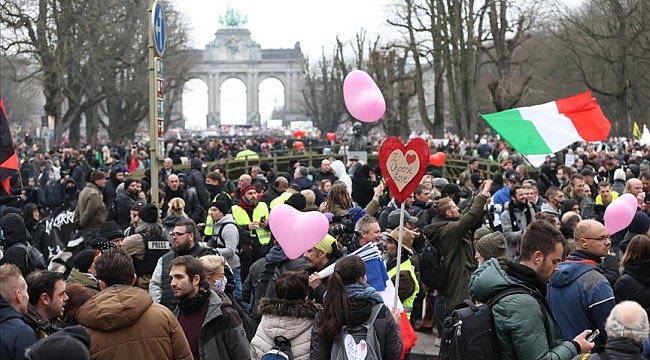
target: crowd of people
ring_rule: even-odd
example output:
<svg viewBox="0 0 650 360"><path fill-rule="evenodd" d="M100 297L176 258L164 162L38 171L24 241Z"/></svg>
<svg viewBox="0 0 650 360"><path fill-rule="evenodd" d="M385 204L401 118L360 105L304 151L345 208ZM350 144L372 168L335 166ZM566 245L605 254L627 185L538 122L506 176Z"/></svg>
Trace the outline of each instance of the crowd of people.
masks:
<svg viewBox="0 0 650 360"><path fill-rule="evenodd" d="M404 338L405 320L415 331L436 333L444 357L445 319L469 302L486 303L509 288L525 289L492 303L495 334L502 359L623 359L650 358L648 315L650 308L650 174L648 150L626 142L609 147L577 143L558 156L549 156L535 174L521 156L495 138L438 143L438 149L464 155L469 166L455 182L443 177L438 168L426 174L412 194L401 205L386 188L379 169L351 156L347 163L325 158L316 169L304 166L296 156L286 169L274 169L267 160L269 145L250 138L242 141L171 144L159 174L136 178L130 175L139 168L147 169L146 152L120 144L106 151L92 149L31 153L32 147L22 149L20 192L1 199L2 256L0 270L0 359L86 359L146 358L167 359L256 359L289 352L294 359L337 359L364 338L369 359L408 359L410 350ZM269 213L279 204L324 213L330 222L329 234L300 258L290 260L269 227ZM369 284L366 263L352 253L372 242L381 250L387 279L399 280L397 292L404 314ZM604 225L606 209L625 193L638 199L637 213L625 229L610 235ZM446 283L435 288L422 282L423 251L430 243L439 247ZM235 155L247 150L258 156L249 172L231 180L224 168L207 165L212 160ZM72 229L53 241L41 218L48 213L56 224L69 218ZM488 180L481 171L477 157L499 162L501 168ZM159 204L151 203L151 181L159 181ZM322 270L334 265L333 274L321 277ZM185 160L190 168L181 172L176 166Z"/></svg>

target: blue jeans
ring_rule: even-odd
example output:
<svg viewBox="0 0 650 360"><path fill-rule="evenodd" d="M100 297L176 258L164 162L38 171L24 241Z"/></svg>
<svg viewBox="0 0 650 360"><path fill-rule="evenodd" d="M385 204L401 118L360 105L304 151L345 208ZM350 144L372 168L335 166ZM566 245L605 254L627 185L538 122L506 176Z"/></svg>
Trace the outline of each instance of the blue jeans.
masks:
<svg viewBox="0 0 650 360"><path fill-rule="evenodd" d="M242 288L241 273L241 269L240 267L232 269L235 280L235 289L234 294L235 298L241 301L242 299Z"/></svg>

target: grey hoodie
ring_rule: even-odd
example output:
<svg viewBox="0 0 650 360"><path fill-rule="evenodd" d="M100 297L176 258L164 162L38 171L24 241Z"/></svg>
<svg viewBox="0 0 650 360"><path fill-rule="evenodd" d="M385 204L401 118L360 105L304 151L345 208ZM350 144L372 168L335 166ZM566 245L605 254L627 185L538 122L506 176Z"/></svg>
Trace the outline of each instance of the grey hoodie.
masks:
<svg viewBox="0 0 650 360"><path fill-rule="evenodd" d="M213 224L213 236L208 243L211 247L216 248L221 255L225 257L230 267L234 269L239 268L241 265L237 250L239 243L239 233L236 227L235 220L231 214L226 214L222 219ZM221 231L221 237L218 236ZM223 226L223 231L220 230Z"/></svg>

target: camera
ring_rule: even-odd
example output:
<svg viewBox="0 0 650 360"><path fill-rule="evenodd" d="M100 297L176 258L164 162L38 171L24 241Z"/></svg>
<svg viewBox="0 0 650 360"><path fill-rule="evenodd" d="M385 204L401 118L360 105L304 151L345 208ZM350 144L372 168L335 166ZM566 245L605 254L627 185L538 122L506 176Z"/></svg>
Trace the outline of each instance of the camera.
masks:
<svg viewBox="0 0 650 360"><path fill-rule="evenodd" d="M335 237L337 237L344 234L353 234L355 229L355 224L351 221L346 219L334 226L332 226L329 230L329 234Z"/></svg>
<svg viewBox="0 0 650 360"><path fill-rule="evenodd" d="M485 205L484 210L489 213L501 213L503 209L503 206L499 204L487 204L489 205Z"/></svg>

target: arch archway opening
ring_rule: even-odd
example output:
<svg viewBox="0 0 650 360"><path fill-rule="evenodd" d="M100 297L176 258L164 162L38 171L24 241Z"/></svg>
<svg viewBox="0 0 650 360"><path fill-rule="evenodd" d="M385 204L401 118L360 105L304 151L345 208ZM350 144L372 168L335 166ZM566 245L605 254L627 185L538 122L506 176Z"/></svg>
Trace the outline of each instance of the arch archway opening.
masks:
<svg viewBox="0 0 650 360"><path fill-rule="evenodd" d="M247 91L245 83L241 80L236 78L229 78L223 82L220 88L220 111L221 109L220 119L222 125L247 125Z"/></svg>
<svg viewBox="0 0 650 360"><path fill-rule="evenodd" d="M185 123L185 128L190 129L204 129L207 123L206 121L209 110L208 101L208 86L202 79L192 79L184 83L182 97L182 117Z"/></svg>
<svg viewBox="0 0 650 360"><path fill-rule="evenodd" d="M279 79L271 77L262 81L259 86L259 108L261 124L266 126L278 124L278 120L285 121L285 86Z"/></svg>

